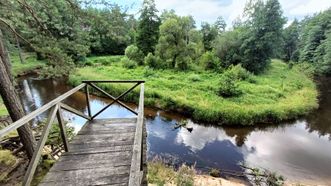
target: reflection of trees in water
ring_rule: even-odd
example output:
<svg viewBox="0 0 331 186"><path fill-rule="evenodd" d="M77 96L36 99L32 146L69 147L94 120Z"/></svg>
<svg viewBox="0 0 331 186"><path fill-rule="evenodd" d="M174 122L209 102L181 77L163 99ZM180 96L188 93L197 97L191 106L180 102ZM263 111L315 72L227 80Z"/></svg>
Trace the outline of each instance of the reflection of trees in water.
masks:
<svg viewBox="0 0 331 186"><path fill-rule="evenodd" d="M331 88L331 77L323 77L325 78L320 78L318 81L318 88L320 93L319 100L319 108L310 115L307 118L307 129L310 133L315 131L321 136L329 136L329 140L331 140Z"/></svg>

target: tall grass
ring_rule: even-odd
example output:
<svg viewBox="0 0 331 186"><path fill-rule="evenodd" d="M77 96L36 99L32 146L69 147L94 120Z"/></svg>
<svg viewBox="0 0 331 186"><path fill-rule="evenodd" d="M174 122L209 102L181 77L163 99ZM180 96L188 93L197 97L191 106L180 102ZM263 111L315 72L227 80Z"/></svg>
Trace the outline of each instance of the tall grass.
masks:
<svg viewBox="0 0 331 186"><path fill-rule="evenodd" d="M16 76L20 74L34 70L38 68L40 68L44 67L45 63L45 61L41 61L36 59L36 55L33 53L24 53L22 54L24 61L24 63L21 63L18 54L13 54L13 52L10 56L12 66L12 70L13 76Z"/></svg>
<svg viewBox="0 0 331 186"><path fill-rule="evenodd" d="M80 84L82 80L104 80L108 79L117 80L126 80L141 79L146 80L145 89L145 104L148 106L153 106L167 110L172 110L191 115L194 119L209 122L221 124L232 124L251 125L255 123L277 122L283 120L293 119L307 113L318 106L317 101L317 91L314 82L298 67L289 68L288 65L279 60L273 60L268 70L263 74L256 76L252 75L248 80L242 80L237 83L242 93L235 97L223 98L217 94L221 74L206 71L202 72L193 71L155 70L144 67L138 67L134 69L123 68L119 62L114 62L107 66L91 66L79 68L74 74L70 75L69 81L72 85L76 85ZM129 88L128 85L122 85L102 84L101 86L108 91L117 95ZM126 100L135 102L138 94L138 89L127 97Z"/></svg>

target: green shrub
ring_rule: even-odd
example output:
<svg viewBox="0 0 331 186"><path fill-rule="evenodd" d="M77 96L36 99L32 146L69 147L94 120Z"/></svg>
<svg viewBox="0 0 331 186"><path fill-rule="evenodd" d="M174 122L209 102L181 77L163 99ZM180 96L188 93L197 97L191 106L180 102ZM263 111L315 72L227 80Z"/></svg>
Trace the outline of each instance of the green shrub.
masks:
<svg viewBox="0 0 331 186"><path fill-rule="evenodd" d="M229 68L229 69L231 72L233 76L233 78L237 79L238 80L247 80L251 78L252 74L244 68L240 65L242 64L240 64L233 66L232 64Z"/></svg>
<svg viewBox="0 0 331 186"><path fill-rule="evenodd" d="M236 72L231 70L233 69L228 69L221 75L218 92L219 95L223 97L232 97L237 96L241 94L241 91L239 90L237 80L238 82L238 78L236 78L237 74L234 73Z"/></svg>
<svg viewBox="0 0 331 186"><path fill-rule="evenodd" d="M138 65L143 65L144 63L144 55L142 51L141 50L140 51L138 47L134 45L132 45L128 46L125 50L125 54L127 58L136 62L137 62Z"/></svg>
<svg viewBox="0 0 331 186"><path fill-rule="evenodd" d="M149 54L144 58L145 65L146 63L149 67L154 68L158 68L157 58L151 53L147 53Z"/></svg>
<svg viewBox="0 0 331 186"><path fill-rule="evenodd" d="M144 75L144 77L149 77L154 75L155 73L153 69L148 67L147 65L144 69L143 73Z"/></svg>
<svg viewBox="0 0 331 186"><path fill-rule="evenodd" d="M188 56L179 56L176 61L177 68L180 70L188 70L189 65L192 61L192 59Z"/></svg>
<svg viewBox="0 0 331 186"><path fill-rule="evenodd" d="M191 82L196 82L201 81L201 77L199 75L195 74L192 74L188 76L188 80L193 81Z"/></svg>
<svg viewBox="0 0 331 186"><path fill-rule="evenodd" d="M220 173L221 173L219 169L212 168L209 172L210 175L214 177L220 177Z"/></svg>
<svg viewBox="0 0 331 186"><path fill-rule="evenodd" d="M124 67L129 69L133 69L137 67L137 63L135 61L131 60L126 57L122 58L121 62L123 66Z"/></svg>
<svg viewBox="0 0 331 186"><path fill-rule="evenodd" d="M219 67L219 61L218 57L213 53L215 52L208 51L207 52L203 54L200 58L200 64L204 69L209 70L217 70Z"/></svg>

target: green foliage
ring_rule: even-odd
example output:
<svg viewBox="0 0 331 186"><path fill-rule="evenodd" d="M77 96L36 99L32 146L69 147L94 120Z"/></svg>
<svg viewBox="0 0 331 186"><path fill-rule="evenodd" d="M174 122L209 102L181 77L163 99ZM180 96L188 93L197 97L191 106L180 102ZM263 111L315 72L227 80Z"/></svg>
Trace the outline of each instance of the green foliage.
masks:
<svg viewBox="0 0 331 186"><path fill-rule="evenodd" d="M134 61L139 65L143 65L144 63L144 55L142 51L136 46L135 45L132 45L128 46L125 50L125 54L127 58Z"/></svg>
<svg viewBox="0 0 331 186"><path fill-rule="evenodd" d="M220 171L219 169L213 168L209 171L209 174L214 177L220 177L221 172Z"/></svg>
<svg viewBox="0 0 331 186"><path fill-rule="evenodd" d="M122 66L128 69L133 69L137 67L137 63L135 61L131 60L126 57L125 57L123 58L122 58L121 62Z"/></svg>
<svg viewBox="0 0 331 186"><path fill-rule="evenodd" d="M194 177L196 174L194 167L190 167L185 165L180 166L178 170L176 172L172 167L168 166L165 164L160 160L153 160L152 162L148 162L148 173L147 177L148 183L160 185L173 184L180 186L193 186L194 182Z"/></svg>
<svg viewBox="0 0 331 186"><path fill-rule="evenodd" d="M331 62L330 64L329 56L331 56L330 52L331 52L330 48L331 38L331 9L329 9L316 15L310 18L303 20L301 24L302 30L300 34L301 38L299 43L300 55L299 62L308 62L313 63L316 68L316 72L319 74L327 74L331 73L330 68Z"/></svg>
<svg viewBox="0 0 331 186"><path fill-rule="evenodd" d="M175 18L170 18L164 21L160 27L160 36L158 44L156 47L156 56L160 58L160 60L164 65L160 65L168 68L177 68L181 70L186 70L191 62L191 58L189 54L188 41L188 28L193 26L186 20L191 20L186 17L177 17ZM192 26L186 26L190 24Z"/></svg>
<svg viewBox="0 0 331 186"><path fill-rule="evenodd" d="M295 20L291 23L292 24L285 29L284 29L283 33L284 41L284 53L282 57L284 61L298 61L299 55L298 51L299 37L299 22L296 20Z"/></svg>
<svg viewBox="0 0 331 186"><path fill-rule="evenodd" d="M234 77L236 76L236 75L232 69L228 69L230 70L226 70L221 76L219 85L218 94L223 97L232 97L240 95L242 93L238 85L238 79Z"/></svg>
<svg viewBox="0 0 331 186"><path fill-rule="evenodd" d="M123 55L125 49L132 41L132 29L134 29L135 21L134 19L122 11L120 7L115 5L108 9L93 8L89 7L86 11L86 15L90 17L87 22L87 27L88 25L90 30L89 33L91 50L92 54L101 55L109 54L116 55ZM92 17L94 19L89 19Z"/></svg>
<svg viewBox="0 0 331 186"><path fill-rule="evenodd" d="M221 62L221 66L226 68L230 66L231 64L235 65L240 63L241 62L240 49L240 45L241 47L243 41L242 36L242 29L239 29L239 28L232 31L228 31L223 33L218 37L217 38L214 43L214 49L216 54L219 58Z"/></svg>
<svg viewBox="0 0 331 186"><path fill-rule="evenodd" d="M263 73L257 76L249 75L238 66L232 67L232 73L236 76L238 88L242 93L236 97L223 98L218 95L218 90L221 74L210 71L203 71L199 72L199 81L192 80L197 73L192 71L178 71L170 69L155 70L147 69L139 66L134 69L123 68L120 62L110 66L105 66L101 68L89 67L79 68L69 79L70 83L77 86L82 80L89 79L142 79L146 80L146 84L145 97L147 106L156 106L163 109L181 112L183 109L195 119L212 123L221 123L247 125L264 122L273 122L283 120L292 119L305 114L317 107L317 92L313 81L307 77L306 72L296 65L289 69L288 65L278 60L273 60L269 68ZM104 90L119 93L131 87L123 85L105 85ZM133 95L123 98L127 101L135 102L140 92L136 91ZM309 67L306 68L308 72Z"/></svg>
<svg viewBox="0 0 331 186"><path fill-rule="evenodd" d="M188 76L188 79L193 82L197 82L202 80L200 76L197 74L192 74Z"/></svg>
<svg viewBox="0 0 331 186"><path fill-rule="evenodd" d="M13 77L18 75L23 74L30 72L34 70L43 68L45 65L45 61L41 61L36 59L36 56L32 53L22 53L23 58L25 63L22 64L17 54L11 54L12 70Z"/></svg>
<svg viewBox="0 0 331 186"><path fill-rule="evenodd" d="M144 59L145 64L152 68L159 68L158 60L157 59L152 53L148 53L148 54Z"/></svg>
<svg viewBox="0 0 331 186"><path fill-rule="evenodd" d="M4 106L3 101L0 97L0 117L3 116L9 115L8 114L8 112L5 105Z"/></svg>
<svg viewBox="0 0 331 186"><path fill-rule="evenodd" d="M242 63L243 67L252 72L257 73L262 72L267 67L270 62L271 57L275 56L281 45L282 28L285 23L285 19L283 18L280 3L276 0L269 0L265 2L259 0L252 4L249 4L246 8L246 12L249 17L248 28L248 32L244 36L244 40L241 46L241 51Z"/></svg>
<svg viewBox="0 0 331 186"><path fill-rule="evenodd" d="M4 150L0 149L0 165L2 164L8 166L14 165L16 162L16 158L12 153L10 150Z"/></svg>
<svg viewBox="0 0 331 186"><path fill-rule="evenodd" d="M204 49L207 51L212 50L212 42L214 41L218 34L218 28L214 27L216 26L211 25L208 23L205 22L201 24L201 31L203 35L203 39Z"/></svg>
<svg viewBox="0 0 331 186"><path fill-rule="evenodd" d="M202 65L204 69L209 70L218 70L220 66L220 62L218 57L216 56L214 52L208 51L207 52L203 54L200 58L200 65Z"/></svg>
<svg viewBox="0 0 331 186"><path fill-rule="evenodd" d="M159 29L160 23L161 25L160 19L157 14L158 10L156 8L155 1L153 0L144 0L142 9L141 10L141 14L139 20L138 32L137 37L137 45L142 52L146 55L149 53L154 53L155 47L159 38Z"/></svg>

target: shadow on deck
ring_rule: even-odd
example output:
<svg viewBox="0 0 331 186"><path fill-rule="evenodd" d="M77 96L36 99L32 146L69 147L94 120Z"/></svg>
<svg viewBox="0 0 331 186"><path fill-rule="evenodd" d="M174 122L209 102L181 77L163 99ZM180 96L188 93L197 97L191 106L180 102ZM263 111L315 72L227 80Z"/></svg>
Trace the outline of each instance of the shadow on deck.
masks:
<svg viewBox="0 0 331 186"><path fill-rule="evenodd" d="M146 132L143 115L144 107L144 81L84 81L83 83L26 116L0 131L0 137L5 135L30 121L40 114L51 109L49 117L43 131L42 136L37 145L36 150L29 164L29 166L23 181L23 185L30 185L48 135L52 124L54 123L55 117L57 117L61 132L65 152L53 166L39 185L131 185L139 185L146 184ZM63 118L61 113L62 109L71 112L88 120L86 123L70 143L67 140ZM101 119L93 119L115 102L126 108L138 116L131 118ZM88 86L92 87L106 96L114 101L92 116L89 103L89 91ZM85 88L88 115L76 110L68 105L61 103L62 101L82 88ZM94 83L134 83L136 84L116 98L111 95L100 88ZM140 93L138 111L134 111L119 100L121 98L133 90L140 84Z"/></svg>

